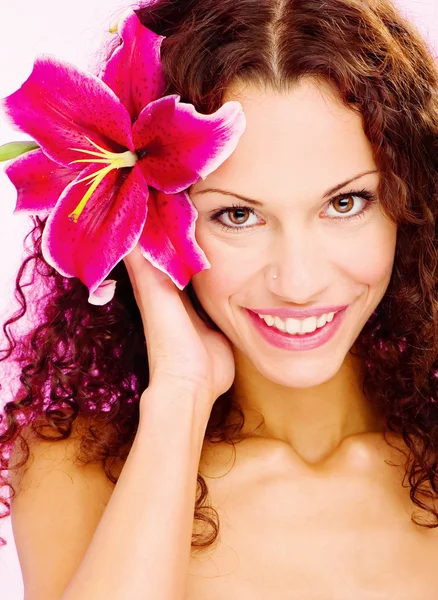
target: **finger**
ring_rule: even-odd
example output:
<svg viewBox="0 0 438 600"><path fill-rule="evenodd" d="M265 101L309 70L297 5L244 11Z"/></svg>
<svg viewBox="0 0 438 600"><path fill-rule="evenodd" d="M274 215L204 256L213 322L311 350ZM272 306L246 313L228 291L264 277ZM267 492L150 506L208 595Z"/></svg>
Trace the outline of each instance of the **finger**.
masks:
<svg viewBox="0 0 438 600"><path fill-rule="evenodd" d="M178 289L168 275L155 267L143 256L138 246L124 259L145 327L145 331L150 338L154 337L157 340L167 336L167 339L174 339L180 329L188 326L188 316L181 297L182 292Z"/></svg>

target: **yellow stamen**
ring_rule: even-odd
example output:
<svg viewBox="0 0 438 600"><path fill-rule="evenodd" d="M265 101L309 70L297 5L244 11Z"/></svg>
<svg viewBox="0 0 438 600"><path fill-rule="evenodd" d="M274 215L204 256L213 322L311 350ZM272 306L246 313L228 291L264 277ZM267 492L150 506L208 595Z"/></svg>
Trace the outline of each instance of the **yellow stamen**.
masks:
<svg viewBox="0 0 438 600"><path fill-rule="evenodd" d="M128 167L133 167L138 159L137 155L130 151L119 153L112 153L100 147L88 138L85 138L100 152L96 152L74 148L69 148L70 150L80 152L84 154L97 157L93 159L81 159L70 162L69 164L84 163L106 164L107 166L75 182L74 185L89 180L90 187L74 211L69 214L69 219L76 223L84 209L89 199L107 174L113 170Z"/></svg>
<svg viewBox="0 0 438 600"><path fill-rule="evenodd" d="M123 14L121 14L111 23L109 28L109 32L113 34L117 34L118 33L119 25L120 22L122 17L123 17Z"/></svg>
<svg viewBox="0 0 438 600"><path fill-rule="evenodd" d="M68 164L83 163L95 163L108 164L108 160L106 159L78 159L80 160L72 161Z"/></svg>

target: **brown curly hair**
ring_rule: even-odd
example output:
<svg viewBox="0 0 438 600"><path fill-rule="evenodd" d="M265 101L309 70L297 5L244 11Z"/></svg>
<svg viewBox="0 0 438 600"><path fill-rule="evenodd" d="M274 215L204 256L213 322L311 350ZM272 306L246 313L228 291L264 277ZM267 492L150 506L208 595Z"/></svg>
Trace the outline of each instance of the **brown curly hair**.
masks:
<svg viewBox="0 0 438 600"><path fill-rule="evenodd" d="M364 392L382 413L388 430L401 435L410 452L410 465L406 469L412 502L434 516L434 523L413 522L426 527L438 526L438 513L421 499L437 496L438 428L437 379L437 239L436 222L438 207L438 76L432 52L413 25L400 15L389 0L220 0L158 0L135 10L143 24L164 37L162 59L167 81L167 93L176 93L203 113L211 113L222 104L225 90L237 80L266 85L281 93L305 76L332 83L345 105L362 115L364 130L373 148L381 179L379 194L384 210L399 227L395 263L388 291L360 334L354 348L365 364ZM139 416L139 399L149 382L146 347L141 320L123 261L109 275L119 282L113 301L102 308L88 304L88 290L79 280L64 278L44 261L41 251L41 237L46 221L34 216L30 253L21 267L16 280L16 296L22 308L3 325L8 344L1 359L19 367L19 389L3 409L0 443L0 469L17 469L20 465L7 464L13 444L19 441L26 453L29 447L20 432L29 425L38 437L54 440L70 437L74 421L81 416L89 423L81 439L82 462L99 462L112 482L118 481L112 470L116 459L125 460L135 437ZM205 436L210 441L236 443L243 426L243 415L230 390L215 402ZM207 547L218 538L219 516L207 503L208 491L204 478L199 474L194 522L204 521L211 528L192 536L192 547ZM38 298L38 323L25 335L13 336L18 321L26 314L32 293L42 281L49 288ZM189 284L187 290L201 318L215 328ZM23 281L29 272L33 275L31 285ZM2 501L9 515L9 501L5 497ZM13 487L3 478L3 487Z"/></svg>

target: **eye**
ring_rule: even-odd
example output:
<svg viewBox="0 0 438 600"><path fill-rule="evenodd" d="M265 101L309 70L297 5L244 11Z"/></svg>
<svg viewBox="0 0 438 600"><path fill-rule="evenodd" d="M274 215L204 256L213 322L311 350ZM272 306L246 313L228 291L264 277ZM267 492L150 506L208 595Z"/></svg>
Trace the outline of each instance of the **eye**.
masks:
<svg viewBox="0 0 438 600"><path fill-rule="evenodd" d="M226 230L241 230L253 226L247 224L248 215L256 216L254 210L243 205L233 205L230 207L223 208L211 216L210 219ZM226 215L229 224L220 219Z"/></svg>
<svg viewBox="0 0 438 600"><path fill-rule="evenodd" d="M331 221L348 221L365 216L367 211L372 207L373 202L377 201L376 195L369 190L364 189L359 191L352 191L338 195L330 200L328 208L335 208L331 215L327 210L323 217ZM248 207L244 205L234 205L222 208L209 216L209 220L217 224L225 230L229 231L238 232L252 227L258 223L254 209ZM248 224L248 215L253 215L256 219L255 223ZM223 217L227 217L228 223L222 220Z"/></svg>
<svg viewBox="0 0 438 600"><path fill-rule="evenodd" d="M368 190L362 190L360 191L356 191L345 193L332 199L329 204L329 208L333 208L334 210L331 215L328 211L326 215L332 219L337 220L346 220L358 217L365 216L366 211L371 207L371 203L377 199L374 194Z"/></svg>

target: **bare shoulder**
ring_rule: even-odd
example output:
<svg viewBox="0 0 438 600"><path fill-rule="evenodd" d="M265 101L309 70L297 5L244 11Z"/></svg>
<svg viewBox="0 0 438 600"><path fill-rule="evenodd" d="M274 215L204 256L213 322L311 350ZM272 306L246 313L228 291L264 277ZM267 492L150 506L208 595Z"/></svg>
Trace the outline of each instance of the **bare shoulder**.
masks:
<svg viewBox="0 0 438 600"><path fill-rule="evenodd" d="M69 470L75 468L85 476L104 474L103 469L99 463L83 465L81 461L83 440L90 427L99 427L102 432L102 424L98 425L94 419L82 416L78 416L73 423L70 436L63 440L45 439L38 435L33 427L29 425L23 428L13 448L9 462L11 469L8 473L8 480L15 489L17 494L25 487L29 486L31 481L35 480L37 473L42 473L45 468ZM53 433L47 427L43 433L48 437L54 437ZM35 424L43 425L42 419ZM23 463L19 468L14 466ZM36 462L38 467L33 468ZM110 485L110 480L105 476Z"/></svg>
<svg viewBox="0 0 438 600"><path fill-rule="evenodd" d="M11 499L11 521L25 589L25 598L47 600L60 597L82 561L115 486L108 478L100 463L80 464L77 459L80 451L82 436L90 424L89 420L81 418L76 420L70 437L60 441L45 440L38 437L31 427L24 428L22 435L29 446L29 456L21 443L17 443L11 456L10 464L24 461L23 467L10 471L9 481L16 491L16 495Z"/></svg>

